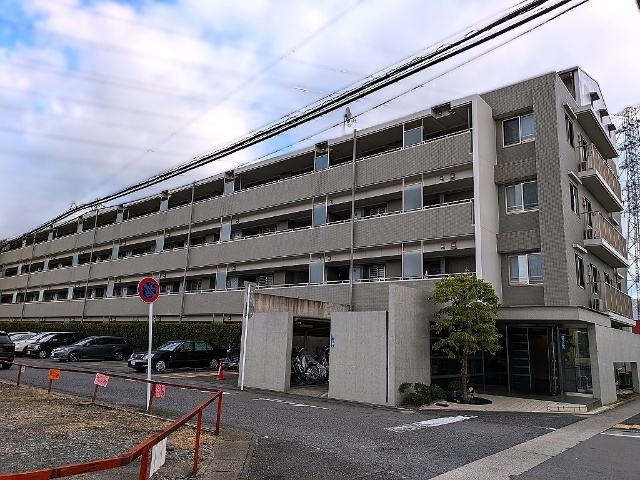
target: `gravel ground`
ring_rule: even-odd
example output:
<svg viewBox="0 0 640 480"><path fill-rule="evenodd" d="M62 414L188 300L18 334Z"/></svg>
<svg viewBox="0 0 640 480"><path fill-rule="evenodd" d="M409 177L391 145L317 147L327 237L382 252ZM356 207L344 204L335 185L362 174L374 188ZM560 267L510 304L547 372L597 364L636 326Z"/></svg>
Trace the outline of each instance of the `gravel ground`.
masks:
<svg viewBox="0 0 640 480"><path fill-rule="evenodd" d="M104 405L91 405L89 401L47 392L27 387L19 387L0 383L0 402L2 413L0 425L0 473L15 473L94 460L122 454L167 425L168 421L138 413L120 410ZM195 428L184 427L168 437L165 463L152 478L159 480L201 478L201 472L195 476L191 473L195 440ZM108 480L130 480L138 477L140 462L138 458L130 466L115 469L73 476L74 479ZM201 466L212 460L214 449L222 441L211 433L202 430L199 461Z"/></svg>

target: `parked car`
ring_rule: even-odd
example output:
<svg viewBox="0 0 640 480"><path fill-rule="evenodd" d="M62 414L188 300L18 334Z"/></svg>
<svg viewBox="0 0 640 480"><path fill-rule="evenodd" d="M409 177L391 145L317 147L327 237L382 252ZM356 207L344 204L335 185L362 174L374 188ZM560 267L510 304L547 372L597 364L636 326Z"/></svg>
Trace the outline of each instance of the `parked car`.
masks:
<svg viewBox="0 0 640 480"><path fill-rule="evenodd" d="M45 358L49 356L54 348L71 344L81 339L86 337L86 334L78 332L52 332L50 335L43 337L34 343L27 346L26 352L26 356L36 356L40 358Z"/></svg>
<svg viewBox="0 0 640 480"><path fill-rule="evenodd" d="M51 353L52 358L64 361L76 362L82 359L111 359L120 361L132 354L133 350L132 346L124 338L109 336L91 336L78 341L70 345L54 348Z"/></svg>
<svg viewBox="0 0 640 480"><path fill-rule="evenodd" d="M0 363L2 369L7 369L11 367L14 360L15 352L15 345L6 332L0 330L0 360L4 362Z"/></svg>
<svg viewBox="0 0 640 480"><path fill-rule="evenodd" d="M218 359L226 355L226 350L202 340L174 340L166 343L151 352L152 356L151 361L152 369L160 372L170 368L189 367L193 368L198 367L207 367L213 369L218 369L219 365ZM132 354L128 361L128 366L140 372L146 370L147 366L147 352L137 352Z"/></svg>
<svg viewBox="0 0 640 480"><path fill-rule="evenodd" d="M18 356L22 356L26 355L27 347L31 344L35 343L41 339L55 332L41 332L28 339L14 340L15 346L15 354Z"/></svg>
<svg viewBox="0 0 640 480"><path fill-rule="evenodd" d="M8 334L11 339L14 343L19 340L24 340L29 339L35 336L37 334L34 332L9 332Z"/></svg>

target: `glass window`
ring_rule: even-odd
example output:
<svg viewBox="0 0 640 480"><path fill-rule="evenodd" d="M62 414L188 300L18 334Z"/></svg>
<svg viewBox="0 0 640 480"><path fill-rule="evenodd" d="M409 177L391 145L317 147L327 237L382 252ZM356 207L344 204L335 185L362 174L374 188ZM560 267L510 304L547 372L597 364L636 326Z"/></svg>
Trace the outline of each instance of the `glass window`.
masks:
<svg viewBox="0 0 640 480"><path fill-rule="evenodd" d="M506 187L506 207L507 213L527 211L530 210L534 210L538 208L538 197L537 182L533 181Z"/></svg>
<svg viewBox="0 0 640 480"><path fill-rule="evenodd" d="M572 183L570 183L570 194L571 210L578 215L579 215L579 200L578 187Z"/></svg>
<svg viewBox="0 0 640 480"><path fill-rule="evenodd" d="M509 282L513 285L524 285L542 283L543 279L542 261L542 257L540 253L517 255L508 257L509 263Z"/></svg>
<svg viewBox="0 0 640 480"><path fill-rule="evenodd" d="M504 145L506 146L515 144L520 143L519 122L519 117L514 119L506 120L503 123L504 141Z"/></svg>
<svg viewBox="0 0 640 480"><path fill-rule="evenodd" d="M583 258L576 254L575 255L576 275L577 281L577 285L582 288L585 288L584 264Z"/></svg>
<svg viewBox="0 0 640 480"><path fill-rule="evenodd" d="M229 241L231 236L231 222L229 221L224 221L221 223L220 240L223 241Z"/></svg>
<svg viewBox="0 0 640 480"><path fill-rule="evenodd" d="M202 341L197 341L195 342L194 343L195 347L195 351L205 351L207 350L207 346L206 342Z"/></svg>
<svg viewBox="0 0 640 480"><path fill-rule="evenodd" d="M325 225L327 218L326 202L321 202L319 203L314 203L313 208L313 226Z"/></svg>
<svg viewBox="0 0 640 480"><path fill-rule="evenodd" d="M534 118L533 114L530 114L520 117L521 141L526 141L535 139Z"/></svg>
<svg viewBox="0 0 640 480"><path fill-rule="evenodd" d="M235 179L225 179L224 181L224 185L223 194L225 195L230 194L234 192L235 183Z"/></svg>
<svg viewBox="0 0 640 480"><path fill-rule="evenodd" d="M409 211L422 208L422 183L415 183L406 185L405 184L404 191L404 199L403 197L404 205L404 211Z"/></svg>
<svg viewBox="0 0 640 480"><path fill-rule="evenodd" d="M226 268L219 268L217 272L216 279L216 289L219 290L225 290L226 288L227 272Z"/></svg>
<svg viewBox="0 0 640 480"><path fill-rule="evenodd" d="M317 171L323 170L328 168L329 166L329 157L328 153L323 153L325 154L316 154L314 165L314 170Z"/></svg>
<svg viewBox="0 0 640 480"><path fill-rule="evenodd" d="M574 130L573 123L566 114L565 116L566 136L567 140L572 147L574 146Z"/></svg>
<svg viewBox="0 0 640 480"><path fill-rule="evenodd" d="M403 278L422 278L422 250L411 250L403 252Z"/></svg>
<svg viewBox="0 0 640 480"><path fill-rule="evenodd" d="M324 283L324 260L311 260L309 268L309 283L314 284L320 284Z"/></svg>
<svg viewBox="0 0 640 480"><path fill-rule="evenodd" d="M506 146L518 144L522 142L529 141L535 139L535 131L533 114L529 114L503 121L503 145Z"/></svg>
<svg viewBox="0 0 640 480"><path fill-rule="evenodd" d="M404 148L414 145L418 144L422 142L422 127L419 127L404 131Z"/></svg>

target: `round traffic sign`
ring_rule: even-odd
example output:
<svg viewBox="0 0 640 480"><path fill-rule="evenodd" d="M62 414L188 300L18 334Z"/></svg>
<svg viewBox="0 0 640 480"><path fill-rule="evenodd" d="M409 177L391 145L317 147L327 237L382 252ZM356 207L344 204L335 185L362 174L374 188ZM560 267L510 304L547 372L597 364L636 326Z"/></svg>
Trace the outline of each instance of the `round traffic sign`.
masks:
<svg viewBox="0 0 640 480"><path fill-rule="evenodd" d="M160 293L160 287L157 281L153 278L149 277L144 277L139 283L137 289L138 294L142 300L146 303L153 303L158 297Z"/></svg>

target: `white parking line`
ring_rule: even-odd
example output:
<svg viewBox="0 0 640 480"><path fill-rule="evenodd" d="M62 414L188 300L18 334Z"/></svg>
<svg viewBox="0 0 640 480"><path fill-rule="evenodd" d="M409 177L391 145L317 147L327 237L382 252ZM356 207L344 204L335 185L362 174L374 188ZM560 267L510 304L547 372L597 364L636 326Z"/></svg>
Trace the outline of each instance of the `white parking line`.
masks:
<svg viewBox="0 0 640 480"><path fill-rule="evenodd" d="M328 408L319 406L293 402L288 401L279 399L265 398L260 397L262 398L255 398L252 400L257 401L266 401L285 404L290 405L296 407L305 407L317 409L328 410Z"/></svg>
<svg viewBox="0 0 640 480"><path fill-rule="evenodd" d="M477 418L477 416L457 416L453 417L446 417L440 418L424 421L407 424L395 427L388 427L384 430L395 432L401 432L412 431L416 430L444 425L462 421L474 418Z"/></svg>
<svg viewBox="0 0 640 480"><path fill-rule="evenodd" d="M616 432L616 433L610 431L604 432L600 434L605 435L623 437L640 438L640 433L636 433Z"/></svg>

